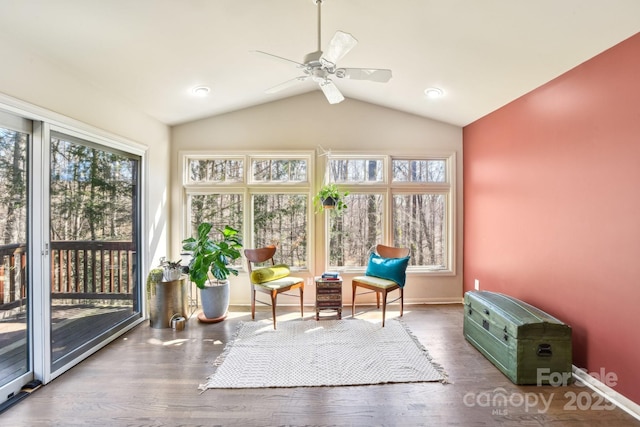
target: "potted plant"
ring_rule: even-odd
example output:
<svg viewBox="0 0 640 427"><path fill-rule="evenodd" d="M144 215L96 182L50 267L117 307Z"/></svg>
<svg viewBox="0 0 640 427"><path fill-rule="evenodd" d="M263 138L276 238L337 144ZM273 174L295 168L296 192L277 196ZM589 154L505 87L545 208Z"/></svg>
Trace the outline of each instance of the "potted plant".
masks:
<svg viewBox="0 0 640 427"><path fill-rule="evenodd" d="M189 264L189 277L201 291L201 297L204 319L200 320L217 321L223 320L226 316L229 304L229 282L227 277L231 274L238 276L238 270L231 267L230 262L241 257L242 240L239 231L227 225L224 229L217 229L222 236L217 240L212 239L209 235L213 227L211 223L203 222L198 227L197 236L183 240L183 249L191 253L192 258Z"/></svg>
<svg viewBox="0 0 640 427"><path fill-rule="evenodd" d="M330 183L322 186L313 199L316 213L320 213L325 209L335 209L336 214L340 214L347 206L344 199L349 193L348 191L343 191L334 183Z"/></svg>
<svg viewBox="0 0 640 427"><path fill-rule="evenodd" d="M147 297L149 298L155 294L155 286L159 283L164 279L164 272L162 268L154 268L149 271L147 278L146 284L147 288Z"/></svg>
<svg viewBox="0 0 640 427"><path fill-rule="evenodd" d="M163 256L160 260L160 264L163 270L163 276L165 281L172 281L179 280L183 272L182 269L181 260L176 261L172 261L168 260Z"/></svg>

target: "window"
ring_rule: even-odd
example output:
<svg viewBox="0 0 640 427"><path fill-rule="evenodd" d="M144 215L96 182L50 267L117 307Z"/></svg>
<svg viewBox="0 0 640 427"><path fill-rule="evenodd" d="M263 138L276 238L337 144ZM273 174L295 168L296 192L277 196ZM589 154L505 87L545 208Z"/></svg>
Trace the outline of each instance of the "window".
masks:
<svg viewBox="0 0 640 427"><path fill-rule="evenodd" d="M213 223L215 229L229 225L242 231L246 247L259 247L272 244L278 247L277 260L296 269L307 269L309 264L308 238L309 234L310 175L314 152L299 153L215 154L185 154L184 159L185 174L184 181L187 205L187 227L185 237L195 235L198 225L205 221Z"/></svg>
<svg viewBox="0 0 640 427"><path fill-rule="evenodd" d="M295 268L307 269L307 222L308 194L268 194L253 194L252 210L253 214L253 232L255 247L262 247L268 245L274 245L278 247L277 261Z"/></svg>
<svg viewBox="0 0 640 427"><path fill-rule="evenodd" d="M335 215L333 211L329 211L330 221L329 260L330 266L341 267L357 267L366 265L370 251L377 243L383 242L383 195L379 193L350 193L345 201L349 207L340 215Z"/></svg>
<svg viewBox="0 0 640 427"><path fill-rule="evenodd" d="M296 182L301 183L307 181L307 161L303 159L291 159L287 160L279 159L252 159L252 177L254 182L272 183L279 182Z"/></svg>
<svg viewBox="0 0 640 427"><path fill-rule="evenodd" d="M378 183L383 182L383 160L373 158L369 159L343 159L329 162L329 171L331 182L340 183Z"/></svg>
<svg viewBox="0 0 640 427"><path fill-rule="evenodd" d="M411 248L412 257L411 265L419 265L441 270L447 268L446 249L446 196L442 194L435 194L426 192L421 194L414 193L408 194L393 195L392 224L394 245Z"/></svg>
<svg viewBox="0 0 640 427"><path fill-rule="evenodd" d="M392 160L393 181L397 183L402 182L441 183L446 182L446 161L441 159L439 160Z"/></svg>
<svg viewBox="0 0 640 427"><path fill-rule="evenodd" d="M192 183L233 183L242 181L243 173L243 163L242 159L202 159L194 158L188 160L188 170L189 172L188 181Z"/></svg>
<svg viewBox="0 0 640 427"><path fill-rule="evenodd" d="M337 183L350 192L346 199L349 208L340 216L329 211L328 259L330 268L362 267L366 265L369 254L378 242L411 248L410 271L450 271L452 264L453 185L450 178L453 174L454 156L416 159L373 156L368 158L344 156L332 156L328 161L326 181Z"/></svg>
<svg viewBox="0 0 640 427"><path fill-rule="evenodd" d="M190 226L191 236L195 236L200 223L205 222L211 222L213 226L213 230L222 229L227 225L239 230L241 230L243 225L243 194L233 194L222 193L218 194L189 194L188 199L188 204L190 208Z"/></svg>
<svg viewBox="0 0 640 427"><path fill-rule="evenodd" d="M366 266L369 254L377 243L409 247L412 255L409 271L450 273L453 267L453 237L455 156L451 155L434 157L398 157L381 155L333 154L327 160L324 181L336 183L350 193L346 198L348 208L341 216L331 212L317 219L328 217L326 243L327 268L359 270ZM185 237L192 236L201 222L212 222L215 229L229 225L242 231L246 247L259 247L271 244L278 246L277 260L298 269L310 269L313 243L310 239L311 199L315 186L312 181L315 152L226 153L184 153L182 159L186 208Z"/></svg>

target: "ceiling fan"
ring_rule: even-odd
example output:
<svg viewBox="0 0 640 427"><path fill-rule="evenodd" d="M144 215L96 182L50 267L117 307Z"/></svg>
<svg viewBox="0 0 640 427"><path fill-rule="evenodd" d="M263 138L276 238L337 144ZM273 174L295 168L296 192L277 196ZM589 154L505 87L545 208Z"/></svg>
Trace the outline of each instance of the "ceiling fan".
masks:
<svg viewBox="0 0 640 427"><path fill-rule="evenodd" d="M353 68L338 68L336 64L342 58L357 44L357 40L350 34L338 30L331 40L326 52L321 51L321 10L322 0L312 0L317 6L318 15L317 20L317 27L318 41L317 50L306 55L302 63L262 51L254 51L259 53L295 64L297 68L302 70L304 74L284 82L266 90L266 93L275 93L301 82L311 79L318 84L330 104L336 104L344 100L344 96L329 77L336 77L342 79L365 80L376 82L388 82L393 75L390 69Z"/></svg>

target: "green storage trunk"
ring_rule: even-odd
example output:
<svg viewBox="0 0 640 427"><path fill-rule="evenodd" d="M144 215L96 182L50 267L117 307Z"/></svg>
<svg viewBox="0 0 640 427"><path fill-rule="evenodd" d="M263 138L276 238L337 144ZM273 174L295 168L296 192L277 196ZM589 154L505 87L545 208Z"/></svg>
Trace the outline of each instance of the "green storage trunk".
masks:
<svg viewBox="0 0 640 427"><path fill-rule="evenodd" d="M515 384L550 384L558 385L562 382L568 383L571 377L572 367L572 353L571 328L557 319L528 304L503 294L485 291L465 292L464 299L465 307L463 333L466 339L472 344Z"/></svg>

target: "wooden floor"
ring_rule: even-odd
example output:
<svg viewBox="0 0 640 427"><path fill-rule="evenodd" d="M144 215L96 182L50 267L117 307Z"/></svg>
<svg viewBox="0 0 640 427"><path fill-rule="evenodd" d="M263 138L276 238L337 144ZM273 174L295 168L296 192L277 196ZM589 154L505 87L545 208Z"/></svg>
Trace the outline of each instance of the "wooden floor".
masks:
<svg viewBox="0 0 640 427"><path fill-rule="evenodd" d="M209 390L201 394L196 388L213 370L212 364L232 335L239 321L251 320L247 308L236 308L223 323L202 325L193 315L184 331L150 328L147 322L137 327L74 368L0 415L0 426L27 426L353 426L640 426L640 422L620 409L607 410L608 404L597 400L588 388L575 385L564 387L515 386L463 338L462 330L462 305L406 306L404 320L429 351L435 362L443 366L449 377L450 384L432 383L395 384L368 386L227 390ZM295 317L294 308L279 308L279 323ZM583 409L588 395L590 408L579 410L571 396L578 397ZM379 318L379 311L370 311L357 317ZM491 405L501 396L508 398L506 406ZM308 306L306 317L313 322L314 310ZM399 315L392 307L387 314L388 318ZM265 310L256 314L260 318L270 318ZM350 315L350 310L344 309L343 316Z"/></svg>

